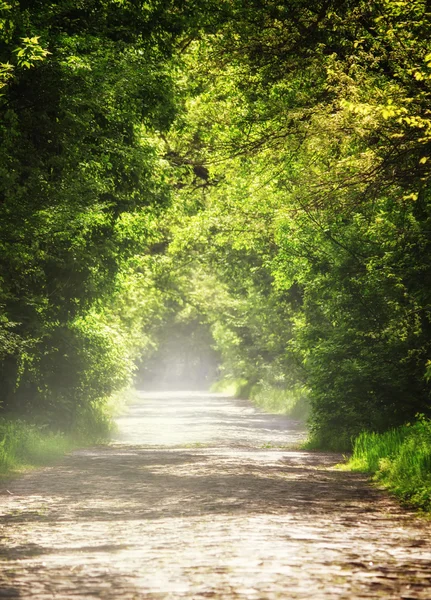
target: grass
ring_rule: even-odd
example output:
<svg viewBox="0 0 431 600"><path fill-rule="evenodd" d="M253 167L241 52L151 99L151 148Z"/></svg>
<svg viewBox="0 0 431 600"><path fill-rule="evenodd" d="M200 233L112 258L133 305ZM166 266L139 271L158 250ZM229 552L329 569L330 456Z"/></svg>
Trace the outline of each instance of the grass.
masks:
<svg viewBox="0 0 431 600"><path fill-rule="evenodd" d="M50 464L56 461L72 450L100 443L106 443L110 436L114 427L112 418L124 412L127 405L135 400L137 391L132 388L121 390L99 405L92 407L88 406L77 412L70 424L71 431L67 433L52 430L45 425L40 425L18 418L0 418L0 478L4 478L21 471L37 466Z"/></svg>
<svg viewBox="0 0 431 600"><path fill-rule="evenodd" d="M334 432L334 430L327 431L311 432L306 442L302 445L302 449L310 451L327 451L339 453L350 453L352 449L352 436L349 434L342 431Z"/></svg>
<svg viewBox="0 0 431 600"><path fill-rule="evenodd" d="M301 443L297 443L293 442L289 444L287 444L267 442L261 445L260 448L263 449L285 450L290 451L298 451L302 450L303 446L303 444Z"/></svg>
<svg viewBox="0 0 431 600"><path fill-rule="evenodd" d="M0 419L0 475L4 476L31 466L47 464L58 459L77 445L76 441L60 433L49 432L43 428L18 420L13 420Z"/></svg>
<svg viewBox="0 0 431 600"><path fill-rule="evenodd" d="M253 387L250 394L250 398L253 403L269 413L284 414L299 420L306 420L309 413L309 406L307 389L301 386L291 389L281 389L264 383L260 383Z"/></svg>
<svg viewBox="0 0 431 600"><path fill-rule="evenodd" d="M309 415L310 409L308 398L308 391L305 387L301 386L288 390L273 386L264 382L251 386L247 380L243 379L225 378L212 385L211 391L223 393L230 396L246 398L250 399L252 403L268 413L286 415L300 421L306 422ZM307 443L275 444L267 442L261 446L264 449L274 449L294 451L304 449Z"/></svg>
<svg viewBox="0 0 431 600"><path fill-rule="evenodd" d="M287 415L295 419L306 421L309 413L309 406L307 389L301 385L291 389L284 389L273 386L264 382L251 386L246 379L236 378L227 378L215 383L211 387L211 391L223 393L230 396L237 397L248 398L257 406L269 413Z"/></svg>
<svg viewBox="0 0 431 600"><path fill-rule="evenodd" d="M81 447L104 442L108 439L111 429L111 422L109 416L101 411L86 411L76 417L72 432L66 433L50 429L44 425L40 425L16 418L0 418L0 477L4 478L32 467L50 464L56 461L72 450Z"/></svg>
<svg viewBox="0 0 431 600"><path fill-rule="evenodd" d="M350 469L374 474L374 479L382 484L402 500L410 505L431 512L431 421L421 416L413 425L406 425L380 434L365 432L359 435L354 444L353 455L347 464Z"/></svg>
<svg viewBox="0 0 431 600"><path fill-rule="evenodd" d="M224 378L211 385L210 392L221 393L225 394L228 396L236 397L240 397L244 389L248 384L247 380L240 378Z"/></svg>

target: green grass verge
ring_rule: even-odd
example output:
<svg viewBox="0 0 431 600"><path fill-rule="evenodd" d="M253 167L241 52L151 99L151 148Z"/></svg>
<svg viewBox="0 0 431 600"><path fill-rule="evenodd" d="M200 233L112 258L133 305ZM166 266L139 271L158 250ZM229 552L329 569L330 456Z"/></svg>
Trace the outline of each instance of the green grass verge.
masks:
<svg viewBox="0 0 431 600"><path fill-rule="evenodd" d="M71 419L68 432L62 432L40 424L44 417L40 415L33 417L36 423L11 415L7 417L0 417L0 478L5 478L17 472L36 466L49 464L56 461L69 452L75 449L107 442L115 428L113 421L113 417L123 413L128 403L133 402L136 397L136 391L132 388L127 388L119 391L98 405L82 407Z"/></svg>
<svg viewBox="0 0 431 600"><path fill-rule="evenodd" d="M296 419L305 421L308 417L309 413L308 390L302 386L298 386L292 389L283 389L276 387L264 382L252 385L245 379L237 378L238 379L226 378L212 385L211 392L217 392L236 397L248 398L258 407L269 413L280 414L284 414Z"/></svg>
<svg viewBox="0 0 431 600"><path fill-rule="evenodd" d="M239 378L225 378L212 384L210 390L211 392L220 393L226 394L228 396L239 397L243 394L243 390L247 388L248 384L247 380Z"/></svg>
<svg viewBox="0 0 431 600"><path fill-rule="evenodd" d="M108 414L101 409L83 411L75 417L71 431L67 432L56 431L44 425L37 424L11 416L0 418L0 477L4 478L32 467L53 463L69 452L80 447L106 442L109 438L112 427L111 420Z"/></svg>
<svg viewBox="0 0 431 600"><path fill-rule="evenodd" d="M62 434L47 431L40 427L18 420L0 419L0 475L5 476L27 467L44 464L54 461L75 447L74 441L69 437Z"/></svg>
<svg viewBox="0 0 431 600"><path fill-rule="evenodd" d="M296 419L305 421L308 417L309 413L308 390L301 386L296 387L292 389L280 389L265 383L261 383L254 386L251 390L249 398L252 402L267 412L278 414L284 414Z"/></svg>
<svg viewBox="0 0 431 600"><path fill-rule="evenodd" d="M353 454L347 465L348 469L373 473L376 481L381 483L402 500L415 507L431 512L431 420L421 417L413 424L400 427L381 434L365 432L359 435L354 444Z"/></svg>
<svg viewBox="0 0 431 600"><path fill-rule="evenodd" d="M336 436L333 431L318 431L320 432L311 431L308 440L302 445L302 449L310 451L327 451L341 453L350 453L352 450L352 436L348 433L343 433L341 430Z"/></svg>

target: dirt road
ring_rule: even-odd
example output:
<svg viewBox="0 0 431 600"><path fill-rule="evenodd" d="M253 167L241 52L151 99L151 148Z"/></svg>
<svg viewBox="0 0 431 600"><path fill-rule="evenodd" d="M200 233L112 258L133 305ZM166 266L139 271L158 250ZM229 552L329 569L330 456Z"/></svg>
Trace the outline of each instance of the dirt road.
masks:
<svg viewBox="0 0 431 600"><path fill-rule="evenodd" d="M0 499L0 598L50 599L224 599L283 600L358 599L431 599L431 525L401 509L385 495L368 485L365 476L333 470L333 465L341 460L338 455L306 453L291 449L304 436L298 424L281 417L261 414L246 403L211 394L142 394L128 416L119 419L119 432L112 445L74 453L57 466L32 472L2 487Z"/></svg>

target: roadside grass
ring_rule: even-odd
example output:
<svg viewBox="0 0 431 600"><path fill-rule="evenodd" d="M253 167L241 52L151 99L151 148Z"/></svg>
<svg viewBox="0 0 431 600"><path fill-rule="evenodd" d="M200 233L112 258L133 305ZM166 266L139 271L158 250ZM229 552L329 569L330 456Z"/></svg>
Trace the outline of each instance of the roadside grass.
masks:
<svg viewBox="0 0 431 600"><path fill-rule="evenodd" d="M133 403L137 397L137 391L131 387L118 391L99 404L83 408L75 414L66 432L40 424L41 416L35 416L34 422L22 419L17 416L0 417L0 480L33 467L52 464L63 457L67 453L79 448L106 443L115 429L113 418L126 412L128 404Z"/></svg>
<svg viewBox="0 0 431 600"><path fill-rule="evenodd" d="M306 421L308 417L310 408L308 398L308 391L305 387L300 386L290 389L279 388L265 382L261 382L252 386L247 380L239 378L226 378L213 384L211 388L212 392L224 393L229 396L247 398L255 405L269 413L278 414L283 414L299 420Z"/></svg>
<svg viewBox="0 0 431 600"><path fill-rule="evenodd" d="M299 420L306 421L309 414L308 390L304 387L300 386L290 389L282 389L263 383L255 385L251 390L250 395L250 400L257 406L270 413L279 414L283 414Z"/></svg>
<svg viewBox="0 0 431 600"><path fill-rule="evenodd" d="M210 392L221 393L237 398L243 395L243 390L247 387L248 383L247 380L240 378L224 378L218 381L217 381L211 385Z"/></svg>
<svg viewBox="0 0 431 600"><path fill-rule="evenodd" d="M312 431L307 439L302 446L302 450L313 451L326 451L338 453L351 453L352 447L352 440L350 435L340 432L337 436L332 432L319 432L317 433Z"/></svg>
<svg viewBox="0 0 431 600"><path fill-rule="evenodd" d="M285 451L301 451L303 446L302 443L298 442L297 443L293 442L289 444L276 443L270 442L266 442L268 443L264 443L259 447L262 449L282 450Z"/></svg>
<svg viewBox="0 0 431 600"><path fill-rule="evenodd" d="M75 449L107 442L113 429L111 417L113 407L105 405L84 410L77 414L66 432L53 428L16 417L12 415L0 418L0 478L4 479L12 475L37 466L47 465L57 461L67 453ZM40 418L35 420L40 422Z"/></svg>
<svg viewBox="0 0 431 600"><path fill-rule="evenodd" d="M415 423L407 425L382 433L362 432L355 441L352 455L346 466L349 470L372 473L375 480L391 491L404 502L410 505L431 512L431 420L420 415Z"/></svg>
<svg viewBox="0 0 431 600"><path fill-rule="evenodd" d="M9 420L2 418L0 422L0 476L4 477L32 466L47 464L53 462L75 447L78 443L74 439L61 433L47 431L42 427L19 420Z"/></svg>

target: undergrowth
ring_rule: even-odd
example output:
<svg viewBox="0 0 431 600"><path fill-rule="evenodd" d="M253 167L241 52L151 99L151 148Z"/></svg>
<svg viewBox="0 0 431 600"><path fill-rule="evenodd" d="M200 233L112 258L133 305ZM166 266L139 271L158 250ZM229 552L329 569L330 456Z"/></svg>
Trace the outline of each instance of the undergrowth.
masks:
<svg viewBox="0 0 431 600"><path fill-rule="evenodd" d="M223 393L237 398L241 397L250 399L254 404L269 413L284 414L296 419L302 420L306 420L309 413L308 390L302 386L298 386L292 389L286 389L280 388L265 382L252 385L245 379L237 378L227 378L212 384L211 391Z"/></svg>
<svg viewBox="0 0 431 600"><path fill-rule="evenodd" d="M12 420L0 418L0 476L8 475L28 467L49 464L60 458L66 453L76 448L100 442L106 441L108 434L100 431L71 432L67 433L52 431L45 427L20 420Z"/></svg>
<svg viewBox="0 0 431 600"><path fill-rule="evenodd" d="M0 419L0 474L4 475L27 466L47 463L58 458L73 447L72 441L63 434L45 431L42 427L17 420L16 421Z"/></svg>
<svg viewBox="0 0 431 600"><path fill-rule="evenodd" d="M247 380L240 378L224 378L212 384L210 390L212 392L225 394L229 396L232 396L237 398L241 396L248 396L243 392L248 386Z"/></svg>
<svg viewBox="0 0 431 600"><path fill-rule="evenodd" d="M363 471L373 473L376 481L381 483L400 498L411 505L431 512L431 421L420 414L416 422L380 434L376 433L364 432L359 435L354 444L353 454L347 465L352 470Z"/></svg>
<svg viewBox="0 0 431 600"><path fill-rule="evenodd" d="M323 431L315 432L312 428L308 440L302 445L302 449L310 451L328 451L340 453L350 453L352 449L352 438L349 433L340 431L337 436L333 431Z"/></svg>
<svg viewBox="0 0 431 600"><path fill-rule="evenodd" d="M252 387L249 398L253 403L269 413L284 414L296 419L303 420L307 419L309 412L309 406L307 389L302 386L291 389L284 389L272 386L265 383L260 383Z"/></svg>
<svg viewBox="0 0 431 600"><path fill-rule="evenodd" d="M60 431L53 426L43 425L43 419L40 415L27 420L11 415L0 417L0 476L4 477L30 467L49 464L57 460L73 449L107 441L112 430L112 415L118 411L120 400L125 400L118 395L104 404L92 408L86 407L76 414L69 424L68 431Z"/></svg>

